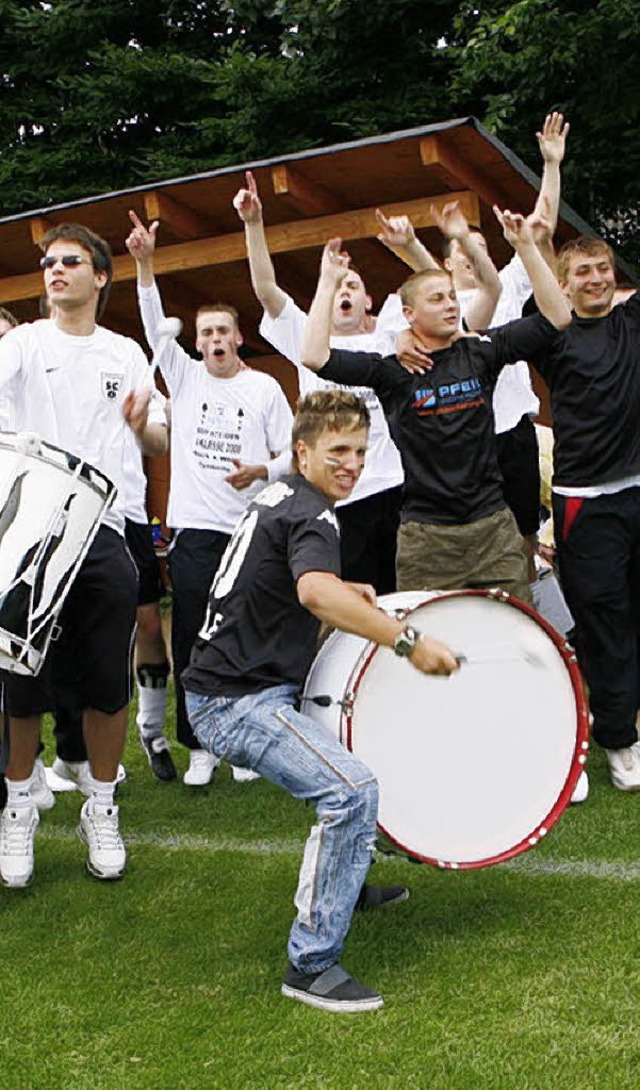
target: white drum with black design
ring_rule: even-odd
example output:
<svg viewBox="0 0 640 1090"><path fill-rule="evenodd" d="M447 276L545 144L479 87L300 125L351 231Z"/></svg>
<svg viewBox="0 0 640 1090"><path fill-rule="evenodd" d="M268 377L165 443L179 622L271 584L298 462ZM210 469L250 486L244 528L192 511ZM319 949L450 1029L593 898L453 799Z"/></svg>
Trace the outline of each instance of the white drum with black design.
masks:
<svg viewBox="0 0 640 1090"><path fill-rule="evenodd" d="M572 649L549 624L518 600L500 592L464 591L445 593L409 592L386 596L378 604L390 613L405 617L421 632L445 642L461 660L460 670L450 678L425 676L390 650L338 631L330 633L309 670L301 710L327 727L376 774L380 787L379 830L387 846L415 860L443 867L478 868L509 859L537 843L559 818L570 799L585 762L588 746L588 715L582 680Z"/></svg>
<svg viewBox="0 0 640 1090"><path fill-rule="evenodd" d="M96 533L104 513L115 497L116 489L104 475L80 459L29 434L10 435L0 433L0 668L20 674L36 675L40 669L55 630L56 620L77 572Z"/></svg>

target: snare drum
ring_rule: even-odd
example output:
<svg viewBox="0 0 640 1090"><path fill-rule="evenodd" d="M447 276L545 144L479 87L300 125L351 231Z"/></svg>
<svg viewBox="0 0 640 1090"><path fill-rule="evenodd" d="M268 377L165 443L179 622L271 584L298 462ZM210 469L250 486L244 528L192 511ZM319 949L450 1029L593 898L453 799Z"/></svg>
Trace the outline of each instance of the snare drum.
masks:
<svg viewBox="0 0 640 1090"><path fill-rule="evenodd" d="M506 860L537 844L565 810L588 755L588 714L581 676L572 650L551 626L520 601L501 592L469 591L441 592L406 592L380 598L379 603L386 611L408 619L420 632L445 642L463 661L458 672L450 678L423 675L389 649L336 630L327 638L312 665L304 688L302 711L325 725L376 774L380 787L379 830L387 847L417 861L445 868L478 868Z"/></svg>
<svg viewBox="0 0 640 1090"><path fill-rule="evenodd" d="M103 514L115 497L116 489L105 476L88 464L32 435L1 434L0 439L0 668L16 673L35 676L39 672L54 632L56 621L70 587L99 527Z"/></svg>

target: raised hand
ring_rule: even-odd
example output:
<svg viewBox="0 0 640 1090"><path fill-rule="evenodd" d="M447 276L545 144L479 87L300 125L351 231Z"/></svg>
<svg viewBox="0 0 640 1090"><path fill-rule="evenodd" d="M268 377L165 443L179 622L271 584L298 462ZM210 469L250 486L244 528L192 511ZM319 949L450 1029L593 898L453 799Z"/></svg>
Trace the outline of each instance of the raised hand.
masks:
<svg viewBox="0 0 640 1090"><path fill-rule="evenodd" d="M332 284L336 289L348 273L350 258L348 254L341 250L342 243L340 238L335 238L328 241L323 250L321 265L321 279Z"/></svg>
<svg viewBox="0 0 640 1090"><path fill-rule="evenodd" d="M376 238L390 248L409 246L415 239L415 231L408 216L394 216L386 217L378 207L375 211L376 218L381 229Z"/></svg>
<svg viewBox="0 0 640 1090"><path fill-rule="evenodd" d="M245 171L246 187L239 190L233 199L233 205L242 221L246 224L252 224L262 222L262 206L254 176L250 171Z"/></svg>
<svg viewBox="0 0 640 1090"><path fill-rule="evenodd" d="M552 112L546 116L542 131L536 133L543 161L561 163L565 155L566 141L570 126L564 122L564 114L557 112Z"/></svg>
<svg viewBox="0 0 640 1090"><path fill-rule="evenodd" d="M441 209L435 205L431 205L431 213L436 224L443 235L449 239L460 239L466 237L469 233L468 221L461 210L458 201L452 201L444 205Z"/></svg>
<svg viewBox="0 0 640 1090"><path fill-rule="evenodd" d="M549 199L544 197L537 204L535 209L527 218L527 222L533 237L536 244L551 239L554 233L554 224Z"/></svg>
<svg viewBox="0 0 640 1090"><path fill-rule="evenodd" d="M130 209L129 216L133 226L126 240L126 246L129 252L136 262L141 262L152 259L155 249L157 232L159 227L159 221L153 221L147 229L134 211Z"/></svg>
<svg viewBox="0 0 640 1090"><path fill-rule="evenodd" d="M519 244L534 243L532 231L527 219L519 213L513 213L506 209L502 211L494 205L493 210L502 228L505 239L516 249Z"/></svg>

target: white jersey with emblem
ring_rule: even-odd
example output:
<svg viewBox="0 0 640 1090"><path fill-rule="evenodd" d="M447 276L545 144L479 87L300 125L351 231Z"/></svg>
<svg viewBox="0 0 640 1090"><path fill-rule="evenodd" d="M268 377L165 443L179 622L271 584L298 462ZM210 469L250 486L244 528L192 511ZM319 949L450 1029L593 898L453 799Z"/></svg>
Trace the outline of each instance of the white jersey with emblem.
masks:
<svg viewBox="0 0 640 1090"><path fill-rule="evenodd" d="M104 516L103 522L121 533L124 529L124 486L125 438L130 431L122 414L122 401L129 392L153 387L151 370L139 345L131 339L97 325L90 336L74 336L61 331L52 320L44 319L28 324L23 324L4 336L0 343L0 396L10 402L15 430L34 432L43 439L81 458L101 471L114 483L118 491L113 507ZM165 423L164 409L154 392L148 421Z"/></svg>
<svg viewBox="0 0 640 1090"><path fill-rule="evenodd" d="M400 456L391 436L380 402L372 390L366 387L348 387L367 404L371 417L369 441L364 469L349 499L340 502L335 506L351 503L403 483L404 478ZM277 318L271 318L265 311L260 326L260 333L279 352L297 367L301 396L314 391L336 387L335 383L327 382L302 365L300 357L301 343L307 316L288 295L284 307ZM331 347L354 351L379 352L383 354L394 350L394 341L386 337L384 309L380 313L375 331L344 336L330 336Z"/></svg>
<svg viewBox="0 0 640 1090"><path fill-rule="evenodd" d="M210 529L230 534L248 505L266 482L258 481L239 492L224 478L234 471L234 458L246 464L269 464L273 456L291 448L292 414L281 387L271 376L246 368L227 380L209 374L203 361L194 359L173 340L163 354L160 365L172 399L171 475L167 523L174 529ZM138 295L145 332L152 347L157 345L156 327L164 312L156 284L149 288L138 288Z"/></svg>

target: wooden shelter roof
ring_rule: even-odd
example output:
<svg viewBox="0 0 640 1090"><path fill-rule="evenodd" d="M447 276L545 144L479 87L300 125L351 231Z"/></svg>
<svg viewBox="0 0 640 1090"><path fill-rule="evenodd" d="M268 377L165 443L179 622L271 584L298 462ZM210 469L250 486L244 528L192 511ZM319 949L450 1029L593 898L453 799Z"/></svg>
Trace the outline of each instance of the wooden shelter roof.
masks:
<svg viewBox="0 0 640 1090"><path fill-rule="evenodd" d="M321 245L334 234L342 237L357 266L362 269L376 308L407 274L407 268L374 238L377 232L374 210L379 205L388 213L408 213L424 243L438 256L440 249L440 234L433 226L430 205L458 196L470 221L483 227L498 266L508 257L508 249L491 210L492 203L527 213L533 206L540 179L472 117L211 171L0 218L0 302L23 320L35 318L42 282L33 245L52 224L69 220L83 223L108 240L114 251L115 276L106 319L110 328L142 340L134 289L135 267L123 244L129 228L128 209L133 208L144 220L161 219L155 266L167 312L184 320L184 345L193 343L193 315L200 304L224 298L240 311L249 357L269 356L273 351L258 336L260 308L251 291L242 226L231 204L248 168L254 172L262 199L268 239L279 282L302 306L309 305L316 281ZM558 228L558 241L593 230L563 203Z"/></svg>

